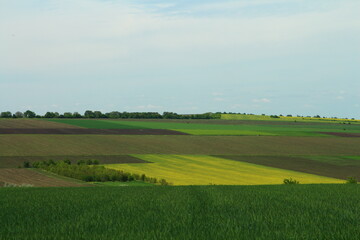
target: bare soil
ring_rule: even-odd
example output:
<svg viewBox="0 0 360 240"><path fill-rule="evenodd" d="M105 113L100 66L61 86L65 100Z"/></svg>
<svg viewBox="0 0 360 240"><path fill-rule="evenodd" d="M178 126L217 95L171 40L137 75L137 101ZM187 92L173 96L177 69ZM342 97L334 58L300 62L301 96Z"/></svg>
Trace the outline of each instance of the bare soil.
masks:
<svg viewBox="0 0 360 240"><path fill-rule="evenodd" d="M360 133L351 133L335 132L320 132L318 133L324 134L336 136L343 137L360 137Z"/></svg>
<svg viewBox="0 0 360 240"><path fill-rule="evenodd" d="M71 187L92 186L89 184L72 181L70 178L69 180L55 177L50 177L49 175L30 169L0 169L0 182L13 184L20 185L24 184L31 185L35 187Z"/></svg>
<svg viewBox="0 0 360 240"><path fill-rule="evenodd" d="M76 128L70 129L72 128L59 128L55 129L37 128L0 128L0 134L55 134L78 135L85 135L89 134L106 135L189 135L189 134L181 132L171 130L161 129L94 129Z"/></svg>
<svg viewBox="0 0 360 240"><path fill-rule="evenodd" d="M65 128L74 129L81 129L81 127L71 125L67 124L48 121L35 119L0 119L0 129L55 129L59 128L63 129Z"/></svg>

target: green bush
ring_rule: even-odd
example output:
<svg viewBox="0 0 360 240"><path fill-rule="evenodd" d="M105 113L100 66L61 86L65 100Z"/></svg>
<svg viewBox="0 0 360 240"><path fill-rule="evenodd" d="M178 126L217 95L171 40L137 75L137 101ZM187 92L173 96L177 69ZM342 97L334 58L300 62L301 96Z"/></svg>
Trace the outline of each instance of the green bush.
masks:
<svg viewBox="0 0 360 240"><path fill-rule="evenodd" d="M299 184L299 181L298 181L294 179L290 178L288 179L284 179L283 182L285 184Z"/></svg>
<svg viewBox="0 0 360 240"><path fill-rule="evenodd" d="M31 163L28 161L26 161L23 163L23 167L26 168L30 168L31 167Z"/></svg>
<svg viewBox="0 0 360 240"><path fill-rule="evenodd" d="M357 180L355 177L348 177L346 181L347 184L357 184L358 181Z"/></svg>

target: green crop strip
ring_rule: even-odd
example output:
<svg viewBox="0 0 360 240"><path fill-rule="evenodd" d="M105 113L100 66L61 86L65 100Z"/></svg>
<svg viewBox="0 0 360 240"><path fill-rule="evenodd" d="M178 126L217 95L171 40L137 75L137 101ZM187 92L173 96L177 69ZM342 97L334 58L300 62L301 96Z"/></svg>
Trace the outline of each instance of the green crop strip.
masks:
<svg viewBox="0 0 360 240"><path fill-rule="evenodd" d="M0 189L0 239L14 240L19 239L35 240L52 239L60 239L64 240L83 239L93 240L98 239L157 239L161 240L176 239L255 239L259 240L280 239L321 239L325 240L360 239L359 225L360 217L360 186L343 184L323 185L300 185L293 186L286 185L274 186L223 186L153 187L104 187L82 188L40 188L14 189L6 188Z"/></svg>

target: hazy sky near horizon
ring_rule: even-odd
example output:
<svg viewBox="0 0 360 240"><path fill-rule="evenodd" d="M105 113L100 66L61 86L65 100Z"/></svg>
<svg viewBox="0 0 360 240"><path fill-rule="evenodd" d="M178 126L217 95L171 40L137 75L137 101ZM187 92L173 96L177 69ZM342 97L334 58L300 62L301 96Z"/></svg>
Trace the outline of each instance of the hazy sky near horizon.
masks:
<svg viewBox="0 0 360 240"><path fill-rule="evenodd" d="M222 1L208 0L191 1L187 0L47 0L0 0L0 111L22 111L30 109L38 113L93 110L110 111L172 111L182 113L194 113L223 111L274 114L290 114L331 116L360 118L360 0L226 0Z"/></svg>

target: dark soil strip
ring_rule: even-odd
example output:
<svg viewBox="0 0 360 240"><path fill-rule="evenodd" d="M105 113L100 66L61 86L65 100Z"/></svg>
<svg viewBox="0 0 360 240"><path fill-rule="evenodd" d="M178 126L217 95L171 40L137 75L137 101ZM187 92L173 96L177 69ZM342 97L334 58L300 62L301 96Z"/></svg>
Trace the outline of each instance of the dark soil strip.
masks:
<svg viewBox="0 0 360 240"><path fill-rule="evenodd" d="M231 160L239 161L262 165L272 167L303 172L313 174L341 179L346 179L351 176L355 177L360 180L360 166L341 166L312 160L302 157L280 156L249 156L227 155L218 155L215 157L219 157Z"/></svg>
<svg viewBox="0 0 360 240"><path fill-rule="evenodd" d="M352 133L336 132L320 132L318 133L325 134L334 136L345 137L360 137L360 133Z"/></svg>
<svg viewBox="0 0 360 240"><path fill-rule="evenodd" d="M0 168L22 167L25 161L31 162L40 161L47 161L51 159L55 161L70 160L74 163L81 160L98 160L102 164L121 164L130 163L134 164L139 163L150 163L150 162L128 155L91 155L87 156L0 156Z"/></svg>
<svg viewBox="0 0 360 240"><path fill-rule="evenodd" d="M161 129L79 129L75 129L77 128L71 129L33 129L14 129L8 128L10 129L0 129L0 134L68 134L79 135L86 134L109 135L189 135L189 134L171 130Z"/></svg>

